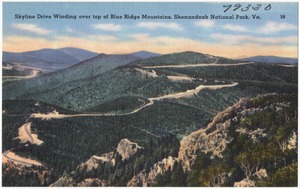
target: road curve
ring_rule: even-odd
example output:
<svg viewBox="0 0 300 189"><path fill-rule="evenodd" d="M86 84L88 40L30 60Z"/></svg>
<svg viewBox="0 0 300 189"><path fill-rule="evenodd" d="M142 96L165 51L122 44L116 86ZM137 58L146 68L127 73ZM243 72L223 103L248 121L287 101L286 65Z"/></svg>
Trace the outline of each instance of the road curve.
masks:
<svg viewBox="0 0 300 189"><path fill-rule="evenodd" d="M28 79L33 78L37 76L39 71L35 70L33 70L31 74L32 75L22 76L2 76L2 78L7 79Z"/></svg>
<svg viewBox="0 0 300 189"><path fill-rule="evenodd" d="M30 118L39 118L43 120L58 119L68 118L73 117L106 117L119 116L130 115L138 112L146 107L150 106L154 104L154 101L159 101L165 99L177 99L191 96L200 92L201 90L206 89L212 89L214 90L229 87L233 87L239 84L235 82L235 83L220 85L210 85L204 86L206 85L200 85L194 89L192 90L188 90L184 92L182 92L171 94L166 95L158 97L148 98L149 102L144 104L140 107L130 112L124 113L115 113L117 114L110 113L106 113L86 114L59 114L59 112L53 111L55 112L50 112L45 114L43 113L35 113L31 114Z"/></svg>
<svg viewBox="0 0 300 189"><path fill-rule="evenodd" d="M6 151L4 151L2 155L3 155L3 159L6 158L8 162L9 161L19 164L27 166L31 166L30 167L34 165L37 166L43 166L40 162L33 160L21 157L22 156L18 156L14 153L9 150ZM10 157L13 156L15 157Z"/></svg>
<svg viewBox="0 0 300 189"><path fill-rule="evenodd" d="M31 132L29 132L28 127L29 125L30 127L32 122L29 122L23 125L24 127L25 132L31 144L35 143L34 142L34 140L31 134Z"/></svg>

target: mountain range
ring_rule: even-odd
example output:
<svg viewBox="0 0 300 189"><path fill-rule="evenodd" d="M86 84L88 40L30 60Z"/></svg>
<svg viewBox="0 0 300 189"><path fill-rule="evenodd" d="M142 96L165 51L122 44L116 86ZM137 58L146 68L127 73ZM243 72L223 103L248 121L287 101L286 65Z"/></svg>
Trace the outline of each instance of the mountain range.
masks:
<svg viewBox="0 0 300 189"><path fill-rule="evenodd" d="M297 186L297 146L295 142L297 137L297 115L298 67L278 64L267 64L259 62L234 60L197 52L187 51L149 57L145 53L113 55L99 54L68 67L33 77L16 80L3 86L2 129L3 136L2 145L3 152L2 179L4 186L223 186ZM69 50L65 50L64 54L71 56ZM79 53L71 57L78 60ZM3 63L7 67L12 63Z"/></svg>
<svg viewBox="0 0 300 189"><path fill-rule="evenodd" d="M145 59L145 58L149 58L154 57L162 55L161 54L149 52L147 51L139 51L137 52L131 53L132 55Z"/></svg>
<svg viewBox="0 0 300 189"><path fill-rule="evenodd" d="M28 66L33 68L37 68L44 69L47 71L54 71L65 68L90 58L95 57L98 53L91 52L86 50L74 48L63 48L59 49L43 49L39 50L20 53L3 52L3 61L16 65L20 64L24 66Z"/></svg>
<svg viewBox="0 0 300 189"><path fill-rule="evenodd" d="M112 63L103 63L105 62L103 53L99 54L89 51L77 48L66 47L68 48L54 49L43 49L39 50L20 53L3 52L3 76L2 84L6 85L20 79L26 79L47 73L54 72L70 67L77 64L79 66L88 62L91 64L96 64L90 62L101 62L97 65L91 66L90 65L88 69L96 70L99 66L109 67L113 68L115 66L122 65L128 61L131 61L139 59L143 59L156 56L159 56L159 54L145 51L141 51L133 53L128 54L124 54L123 58L125 58L118 63L113 63L115 62L112 57L107 61L112 61ZM84 73L90 73L83 70L73 79L85 77ZM117 56L117 55L104 55L106 56ZM72 75L71 73L66 75ZM84 76L80 76L81 73ZM118 61L118 58L115 59ZM119 55L121 57L123 55Z"/></svg>
<svg viewBox="0 0 300 189"><path fill-rule="evenodd" d="M60 69L63 69L83 61L97 56L100 53L97 53L78 48L66 47L67 48L53 49L42 49L34 51L23 52L19 53L7 52L3 52L3 61L12 64L17 65L21 65L30 67L44 70L48 72L51 71L56 71ZM150 52L146 51L141 51L137 52L131 53L131 55L141 58L147 58L151 57L160 56L160 54Z"/></svg>
<svg viewBox="0 0 300 189"><path fill-rule="evenodd" d="M239 60L246 61L252 61L266 63L283 64L298 64L298 59L296 58L276 57L278 56L253 56L255 57L250 57L241 59Z"/></svg>

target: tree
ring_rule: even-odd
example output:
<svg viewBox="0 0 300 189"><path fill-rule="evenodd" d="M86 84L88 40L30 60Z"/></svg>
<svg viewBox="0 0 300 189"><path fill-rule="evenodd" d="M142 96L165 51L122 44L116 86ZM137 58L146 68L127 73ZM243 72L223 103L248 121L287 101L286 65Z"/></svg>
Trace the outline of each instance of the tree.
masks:
<svg viewBox="0 0 300 189"><path fill-rule="evenodd" d="M253 175L254 171L257 171L260 164L260 160L258 156L257 158L257 154L253 153L255 152L251 150L247 152L242 152L238 155L236 159L238 164L239 164L240 168L243 170L246 177L248 180Z"/></svg>
<svg viewBox="0 0 300 189"><path fill-rule="evenodd" d="M181 164L177 162L175 162L173 167L174 167L172 172L171 181L171 186L186 186L187 182L186 184L186 176L184 172Z"/></svg>
<svg viewBox="0 0 300 189"><path fill-rule="evenodd" d="M262 187L296 187L297 185L297 181L298 163L296 162L293 163L287 166L281 168L276 171L267 178L265 180L259 181L258 181L256 185Z"/></svg>

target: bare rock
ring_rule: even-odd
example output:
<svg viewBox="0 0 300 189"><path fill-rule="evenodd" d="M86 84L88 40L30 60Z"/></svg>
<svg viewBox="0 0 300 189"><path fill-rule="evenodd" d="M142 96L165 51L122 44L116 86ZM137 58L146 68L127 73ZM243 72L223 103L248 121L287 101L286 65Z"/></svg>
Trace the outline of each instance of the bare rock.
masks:
<svg viewBox="0 0 300 189"><path fill-rule="evenodd" d="M131 157L135 154L140 150L144 148L140 147L137 143L132 142L127 139L122 139L119 143L117 149L117 153L118 151L119 155L121 155L123 161L130 158Z"/></svg>
<svg viewBox="0 0 300 189"><path fill-rule="evenodd" d="M113 152L109 152L111 153L107 153L100 156L95 156L97 155L92 156L89 160L85 162L80 164L78 168L79 171L84 171L88 172L94 169L96 169L105 163L108 163L114 165L115 163L114 155Z"/></svg>
<svg viewBox="0 0 300 189"><path fill-rule="evenodd" d="M78 183L78 185L76 186L83 187L95 187L99 186L102 187L109 186L109 183L108 182L104 180L100 180L96 178L86 178L88 179L84 179L82 182Z"/></svg>
<svg viewBox="0 0 300 189"><path fill-rule="evenodd" d="M89 159L85 162L81 163L77 168L77 172L79 172L83 173L92 171L94 169L98 169L105 164L109 164L113 166L115 166L118 156L122 156L122 161L132 158L138 152L144 148L140 146L136 143L132 142L127 139L122 139L119 143L117 147L114 151L100 155L101 156L94 155ZM78 183L77 183L70 177L63 176L58 180L50 186L104 186L108 186L108 181L99 180L97 179L85 178L82 182Z"/></svg>
<svg viewBox="0 0 300 189"><path fill-rule="evenodd" d="M234 187L255 187L255 182L249 179L244 179L238 182L235 182L234 185Z"/></svg>
<svg viewBox="0 0 300 189"><path fill-rule="evenodd" d="M147 184L147 173L144 171L140 172L137 176L136 174L127 184L127 187L145 187L149 186Z"/></svg>
<svg viewBox="0 0 300 189"><path fill-rule="evenodd" d="M297 149L297 135L295 131L294 131L290 137L289 136L287 148L290 150L295 149Z"/></svg>
<svg viewBox="0 0 300 189"><path fill-rule="evenodd" d="M77 184L73 179L73 178L66 176L61 177L59 180L58 180L49 186L52 187L65 187L63 186L69 187L73 187L77 185Z"/></svg>
<svg viewBox="0 0 300 189"><path fill-rule="evenodd" d="M268 175L266 169L259 169L261 170L256 171L255 175L260 179L268 177Z"/></svg>
<svg viewBox="0 0 300 189"><path fill-rule="evenodd" d="M127 184L127 186L144 186L142 187L149 186L155 186L157 183L157 176L165 174L168 170L172 171L174 167L174 164L179 162L178 159L170 156L168 158L164 158L163 160L156 163L152 166L148 174L144 171L141 172L137 175L132 178Z"/></svg>

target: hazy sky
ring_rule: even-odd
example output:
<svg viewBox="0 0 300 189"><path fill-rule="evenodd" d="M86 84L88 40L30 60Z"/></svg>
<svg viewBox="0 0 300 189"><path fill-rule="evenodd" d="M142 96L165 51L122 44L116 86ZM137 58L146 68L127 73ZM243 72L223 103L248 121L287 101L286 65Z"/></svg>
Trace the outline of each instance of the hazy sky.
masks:
<svg viewBox="0 0 300 189"><path fill-rule="evenodd" d="M233 58L258 55L272 55L290 57L297 57L298 29L298 3L271 3L271 9L266 11L263 9L270 3L263 3L258 11L251 10L243 12L239 10L233 12L232 8L225 13L223 5L236 4L234 3L144 3L55 3L3 3L3 51L20 52L45 48L77 47L100 53L125 53L144 50L160 53L168 53L184 51L194 51ZM154 16L159 15L172 16L172 19L125 19L124 14L141 16L146 15ZM250 19L211 19L211 15L234 16L238 15L248 15ZM206 16L210 19L174 19L176 13L182 16ZM55 19L52 14L71 15L76 15L76 19ZM80 19L79 15L94 15L101 16L101 19L85 18ZM16 18L16 13L25 16L33 15L36 19L22 19ZM51 16L51 19L43 19L37 18L37 14ZM110 14L121 15L124 19L112 19ZM246 2L241 4L243 8L249 4L256 5L257 3ZM252 19L252 14L258 15L262 19ZM103 16L109 14L109 19L104 19ZM285 16L282 20L281 15Z"/></svg>

